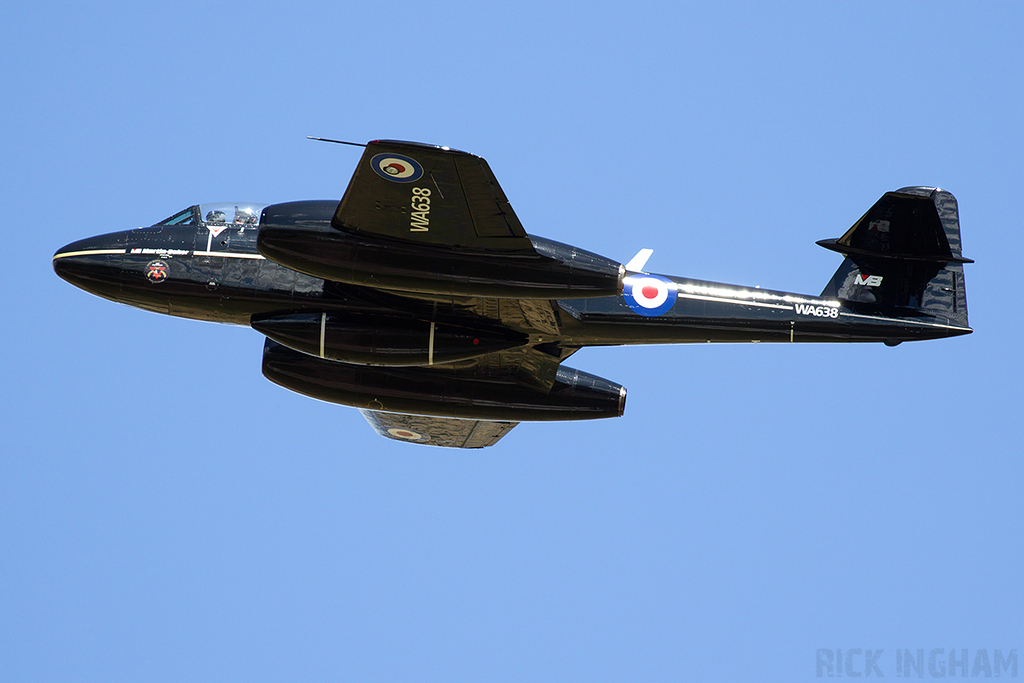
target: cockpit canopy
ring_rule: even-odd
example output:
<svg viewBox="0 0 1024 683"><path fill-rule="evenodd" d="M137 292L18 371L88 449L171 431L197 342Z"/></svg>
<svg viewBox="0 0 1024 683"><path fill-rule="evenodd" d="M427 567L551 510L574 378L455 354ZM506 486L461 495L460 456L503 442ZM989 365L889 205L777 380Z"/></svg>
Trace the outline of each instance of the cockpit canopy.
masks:
<svg viewBox="0 0 1024 683"><path fill-rule="evenodd" d="M227 202L225 203L212 203L193 206L183 210L156 224L160 226L224 226L235 225L243 227L257 226L262 211L268 204L237 202Z"/></svg>

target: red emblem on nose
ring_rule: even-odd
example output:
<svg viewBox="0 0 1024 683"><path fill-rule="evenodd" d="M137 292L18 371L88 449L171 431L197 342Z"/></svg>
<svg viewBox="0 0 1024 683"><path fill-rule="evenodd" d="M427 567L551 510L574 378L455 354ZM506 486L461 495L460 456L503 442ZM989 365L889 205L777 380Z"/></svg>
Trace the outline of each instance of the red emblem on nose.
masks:
<svg viewBox="0 0 1024 683"><path fill-rule="evenodd" d="M166 279L168 275L167 272L168 268L167 264L158 260L150 262L147 266L146 276L148 280L155 283L160 282Z"/></svg>
<svg viewBox="0 0 1024 683"><path fill-rule="evenodd" d="M641 289L642 296L648 299L654 299L658 294L658 288L652 285L646 285Z"/></svg>

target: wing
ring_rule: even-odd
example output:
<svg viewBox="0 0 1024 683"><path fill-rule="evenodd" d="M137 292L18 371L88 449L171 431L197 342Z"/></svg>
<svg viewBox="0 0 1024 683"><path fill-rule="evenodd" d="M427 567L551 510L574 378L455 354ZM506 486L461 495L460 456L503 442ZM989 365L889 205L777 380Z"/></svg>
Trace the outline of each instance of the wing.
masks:
<svg viewBox="0 0 1024 683"><path fill-rule="evenodd" d="M387 438L416 443L455 448L481 448L493 445L519 423L515 422L501 422L400 414L361 409L361 413L378 434Z"/></svg>
<svg viewBox="0 0 1024 683"><path fill-rule="evenodd" d="M515 250L535 252L532 244L485 160L466 152L416 143L392 141L373 141L368 144L331 223L339 230L369 234L426 244L494 250Z"/></svg>

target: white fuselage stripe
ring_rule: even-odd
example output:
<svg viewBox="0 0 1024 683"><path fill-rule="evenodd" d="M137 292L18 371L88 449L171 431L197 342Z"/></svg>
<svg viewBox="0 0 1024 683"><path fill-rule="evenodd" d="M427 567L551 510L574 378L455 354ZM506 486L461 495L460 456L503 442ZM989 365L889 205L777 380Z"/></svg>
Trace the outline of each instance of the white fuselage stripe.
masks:
<svg viewBox="0 0 1024 683"><path fill-rule="evenodd" d="M217 251L195 251L190 254L196 256L265 260L264 256L260 254ZM53 257L54 260L62 258L80 256L103 255L125 255L126 249L99 249L57 253ZM159 249L155 249L150 253L144 254L147 256L159 255L165 253ZM131 255L142 255L140 254L128 254Z"/></svg>
<svg viewBox="0 0 1024 683"><path fill-rule="evenodd" d="M319 350L321 359L325 357L325 339L326 319L327 313L322 311L321 320L320 339L320 343Z"/></svg>
<svg viewBox="0 0 1024 683"><path fill-rule="evenodd" d="M677 297L706 301L715 302L771 308L787 310L793 310L793 305L788 305L764 303L747 300L730 299L724 298L683 293L677 291Z"/></svg>
<svg viewBox="0 0 1024 683"><path fill-rule="evenodd" d="M195 251L192 255L199 256L231 258L251 259L264 260L264 256L259 254L227 252L209 251Z"/></svg>
<svg viewBox="0 0 1024 683"><path fill-rule="evenodd" d="M125 249L98 249L94 250L90 250L66 252L55 254L53 258L55 260L60 258L90 255L100 255L121 254L125 254Z"/></svg>
<svg viewBox="0 0 1024 683"><path fill-rule="evenodd" d="M433 353L434 345L435 323L431 321L430 328L428 344L428 365L433 365Z"/></svg>

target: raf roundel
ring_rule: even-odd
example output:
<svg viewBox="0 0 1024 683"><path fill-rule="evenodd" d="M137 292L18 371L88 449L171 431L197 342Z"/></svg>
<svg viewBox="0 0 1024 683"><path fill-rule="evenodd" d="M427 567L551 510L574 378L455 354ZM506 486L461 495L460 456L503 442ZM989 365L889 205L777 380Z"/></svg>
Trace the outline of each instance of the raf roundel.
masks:
<svg viewBox="0 0 1024 683"><path fill-rule="evenodd" d="M675 284L670 280L660 276L643 274L645 275L632 275L624 279L623 296L627 304L634 312L646 317L654 317L659 316L670 310L676 300L677 294Z"/></svg>
<svg viewBox="0 0 1024 683"><path fill-rule="evenodd" d="M387 430L389 435L395 438L411 441L424 441L429 439L426 435L402 428L391 428Z"/></svg>
<svg viewBox="0 0 1024 683"><path fill-rule="evenodd" d="M420 179L423 175L423 167L418 162L407 156L391 153L382 153L372 157L370 164L374 171L383 178L396 182L403 183L413 182Z"/></svg>

